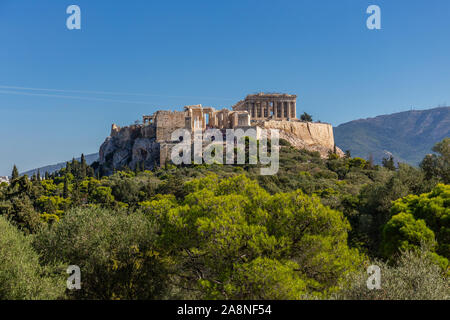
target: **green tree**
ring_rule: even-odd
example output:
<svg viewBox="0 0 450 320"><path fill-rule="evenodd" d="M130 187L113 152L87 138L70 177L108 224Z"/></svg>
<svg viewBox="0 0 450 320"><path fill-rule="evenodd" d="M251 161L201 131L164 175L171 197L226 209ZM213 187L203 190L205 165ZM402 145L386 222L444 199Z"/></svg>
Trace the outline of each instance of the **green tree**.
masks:
<svg viewBox="0 0 450 320"><path fill-rule="evenodd" d="M391 211L393 217L385 227L383 234L383 239L386 256L390 256L394 251L402 249L408 249L419 246L421 241L427 242L433 245L431 248L436 250L438 254L448 259L450 258L450 211L448 206L450 199L450 185L439 184L429 193L418 195L409 195L394 202Z"/></svg>
<svg viewBox="0 0 450 320"><path fill-rule="evenodd" d="M162 299L167 293L170 287L168 282L169 272L165 267L169 264L164 252L159 251L155 245L157 236L153 225L140 214L128 214L122 211L111 211L97 208L71 209L61 221L44 230L35 237L34 246L41 256L43 263L50 264L54 261L60 261L67 265L76 263L82 269L82 289L69 292L70 298L85 299Z"/></svg>
<svg viewBox="0 0 450 320"><path fill-rule="evenodd" d="M376 260L369 264L379 266L381 275L381 288L376 290L368 290L367 283L368 276L365 268L360 270L360 272L349 275L349 279L339 291L335 294L333 298L338 299L361 300L450 300L450 278L443 273L441 268L437 265L426 247L421 247L420 250L413 250L401 251L394 264Z"/></svg>
<svg viewBox="0 0 450 320"><path fill-rule="evenodd" d="M39 256L33 249L30 242L30 238L26 237L8 222L5 218L0 216L0 300L13 300L46 299L61 299L64 295L65 287L65 275L52 264L43 269L39 263Z"/></svg>
<svg viewBox="0 0 450 320"><path fill-rule="evenodd" d="M304 195L301 191L271 196L254 181L242 175L220 180L214 174L202 179L195 179L185 184L187 194L180 205L174 198L166 198L145 204L145 211L147 216L161 226L159 242L165 250L176 253L177 269L179 273L180 287L189 288L188 292L196 292L195 298L205 298L250 299L254 298L275 299L280 297L289 298L298 298L306 294L320 296L336 287L348 272L352 272L362 261L361 255L347 246L347 233L350 226L341 213L323 206L318 198ZM257 274L261 263L271 270L267 278ZM251 289L268 284L267 292L258 291L248 294ZM247 271L251 272L251 277L244 276Z"/></svg>
<svg viewBox="0 0 450 320"><path fill-rule="evenodd" d="M88 166L86 162L84 154L81 155L80 170L80 178L83 179L87 176L87 170Z"/></svg>
<svg viewBox="0 0 450 320"><path fill-rule="evenodd" d="M69 181L67 175L65 175L64 179L63 192L63 196L64 198L68 198L69 196Z"/></svg>
<svg viewBox="0 0 450 320"><path fill-rule="evenodd" d="M385 257L390 258L401 251L409 250L420 247L422 243L434 248L436 244L434 232L427 227L424 220L416 220L413 215L409 213L401 212L391 218L389 222L384 226L383 233L382 252Z"/></svg>
<svg viewBox="0 0 450 320"><path fill-rule="evenodd" d="M11 176L11 180L14 180L19 178L19 172L15 164L13 167L13 168Z"/></svg>
<svg viewBox="0 0 450 320"><path fill-rule="evenodd" d="M389 158L384 158L382 159L382 163L383 167L387 168L388 169L394 171L396 169L394 159L392 155L390 155Z"/></svg>
<svg viewBox="0 0 450 320"><path fill-rule="evenodd" d="M312 116L309 114L305 112L301 115L300 119L303 121L310 122L312 122L313 121Z"/></svg>
<svg viewBox="0 0 450 320"><path fill-rule="evenodd" d="M433 147L433 151L438 154L432 154L426 155L420 165L421 169L425 172L427 179L435 178L447 184L450 183L450 138L445 138L444 140L438 143Z"/></svg>

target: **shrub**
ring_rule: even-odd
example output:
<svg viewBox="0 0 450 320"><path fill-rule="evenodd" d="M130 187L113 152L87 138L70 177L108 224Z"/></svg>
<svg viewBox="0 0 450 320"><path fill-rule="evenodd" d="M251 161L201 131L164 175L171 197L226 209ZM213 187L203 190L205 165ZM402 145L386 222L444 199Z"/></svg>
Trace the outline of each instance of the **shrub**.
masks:
<svg viewBox="0 0 450 320"><path fill-rule="evenodd" d="M373 264L379 266L381 270L381 289L369 290L366 283L369 276L364 270L349 277L348 287L343 288L339 293L335 294L333 298L338 299L367 300L450 300L450 282L448 277L443 274L442 270L439 266L435 264L429 252L425 247L420 250L410 250L401 252L396 261L396 265L392 266L380 261L374 261Z"/></svg>
<svg viewBox="0 0 450 320"><path fill-rule="evenodd" d="M44 263L61 260L68 265L78 265L81 270L81 290L71 291L70 296L74 298L85 299L150 299L162 297L164 291L168 286L164 284L168 274L164 267L164 257L154 246L155 233L153 227L142 215L134 214L128 215L121 211L113 211L97 208L90 208L86 209L74 209L68 212L61 222L54 224L37 235L33 245L42 255Z"/></svg>
<svg viewBox="0 0 450 320"><path fill-rule="evenodd" d="M383 232L383 245L384 254L388 257L393 254L396 250L409 248L418 247L422 241L433 244L433 250L436 249L436 253L447 259L450 258L450 212L449 208L450 198L450 185L439 184L429 193L418 195L409 195L394 202L391 210L392 218L385 226Z"/></svg>
<svg viewBox="0 0 450 320"><path fill-rule="evenodd" d="M62 297L66 288L63 273L52 273L57 270L53 268L42 268L39 263L39 259L38 255L33 249L31 245L30 238L25 236L4 218L0 216L0 300L35 299L57 299Z"/></svg>

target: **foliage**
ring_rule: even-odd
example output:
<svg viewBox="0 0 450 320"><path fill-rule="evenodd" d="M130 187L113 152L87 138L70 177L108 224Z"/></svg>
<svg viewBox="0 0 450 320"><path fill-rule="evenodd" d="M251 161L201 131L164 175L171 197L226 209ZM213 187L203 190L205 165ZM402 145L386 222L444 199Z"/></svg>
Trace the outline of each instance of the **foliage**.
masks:
<svg viewBox="0 0 450 320"><path fill-rule="evenodd" d="M402 251L395 261L395 265L390 265L382 261L376 260L370 264L380 266L381 289L368 290L367 285L368 274L364 268L358 273L352 274L346 286L341 289L333 298L338 299L363 300L450 300L450 278L442 273L442 269L434 262L426 248L424 247L419 250L410 250Z"/></svg>
<svg viewBox="0 0 450 320"><path fill-rule="evenodd" d="M120 211L113 212L106 209L90 208L88 209L75 209L68 212L64 218L58 223L36 235L34 242L34 247L41 256L43 264L49 264L55 261L60 261L68 265L76 265L80 267L82 278L82 289L70 292L70 297L82 299L153 299L162 297L166 287L165 283L167 274L165 270L165 256L154 247L155 232L152 225L141 215L135 214L129 215Z"/></svg>
<svg viewBox="0 0 450 320"><path fill-rule="evenodd" d="M303 121L310 122L312 122L312 116L305 112L301 115L300 119Z"/></svg>
<svg viewBox="0 0 450 320"><path fill-rule="evenodd" d="M47 269L40 266L37 253L33 251L29 237L26 237L6 220L4 217L0 217L0 300L27 299L57 299L63 297L65 286L64 275L51 265Z"/></svg>
<svg viewBox="0 0 450 320"><path fill-rule="evenodd" d="M356 250L350 249L347 245L347 233L349 226L342 214L323 206L318 198L306 196L300 191L271 196L254 181L242 175L220 180L214 174L188 183L184 186L190 192L179 205L174 199L165 198L149 204L145 214L162 227L159 241L165 250L176 253L180 275L181 287L188 288L202 298L223 298L232 299L258 297L266 299L274 299L283 296L287 298L298 298L306 293L324 295L335 288L345 274L355 269L363 260ZM258 258L280 274L258 279L256 274L251 278L243 277L242 270L257 270ZM258 286L266 280L270 283L278 279L285 284L279 283L283 288L281 293L274 289L264 292L254 292L255 296L244 294L244 288Z"/></svg>
<svg viewBox="0 0 450 320"><path fill-rule="evenodd" d="M409 195L394 202L391 211L393 216L383 229L383 251L385 256L389 257L399 250L412 248L420 246L421 242L428 243L431 248L435 248L437 253L447 259L450 258L450 185L439 184L429 193L418 195Z"/></svg>
<svg viewBox="0 0 450 320"><path fill-rule="evenodd" d="M400 163L397 168L385 168L359 157L340 157L333 152L324 160L318 152L294 149L287 141L281 140L280 169L274 176L260 176L260 165L235 165L203 164L180 166L169 165L149 171L142 167L118 171L110 176L102 176L98 164L89 167L75 160L67 163L65 168L52 174L36 175L30 179L26 176L14 178L9 185L0 185L0 216L8 219L13 227L34 237L33 248L41 257L42 270L52 269L54 264L62 265L77 264L82 270L82 290L66 293L69 299L185 299L202 298L251 299L290 299L329 298L348 288L348 280L358 274L368 257L389 264L389 268L398 268L401 259L398 254L404 250L416 251L423 244L428 246L427 258L444 269L448 264L449 241L448 210L448 185L436 185L444 180L446 143L439 144L433 170L418 168ZM413 278L405 278L405 286L412 285Z"/></svg>
<svg viewBox="0 0 450 320"><path fill-rule="evenodd" d="M438 154L428 154L423 160L420 165L420 166L425 173L427 179L435 179L444 183L449 184L450 182L450 138L445 138L444 140L438 143L433 147L433 151Z"/></svg>

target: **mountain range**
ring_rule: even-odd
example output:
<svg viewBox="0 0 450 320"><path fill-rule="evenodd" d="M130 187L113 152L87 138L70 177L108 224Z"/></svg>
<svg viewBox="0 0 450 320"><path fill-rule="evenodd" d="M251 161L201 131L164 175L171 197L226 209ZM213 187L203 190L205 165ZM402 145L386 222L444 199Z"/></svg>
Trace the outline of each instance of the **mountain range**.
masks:
<svg viewBox="0 0 450 320"><path fill-rule="evenodd" d="M432 153L432 148L434 144L442 140L446 137L450 137L450 107L440 107L436 108L423 110L414 110L385 115L381 115L373 118L361 119L344 123L334 128L334 132L335 144L344 151L349 149L352 157L356 157L369 158L371 154L375 163L380 163L383 158L392 155L396 161L408 163L412 165L418 165L426 154Z"/></svg>
<svg viewBox="0 0 450 320"><path fill-rule="evenodd" d="M59 170L65 167L66 167L66 162L62 162L52 165L50 165L39 168L34 169L21 173L21 175L28 175L29 177L33 175L33 174L37 174L38 170L40 172L41 176L45 174L46 171L50 174ZM98 152L93 154L91 154L85 155L85 159L87 164L89 165L98 160L99 156ZM77 162L81 160L81 158L76 158Z"/></svg>

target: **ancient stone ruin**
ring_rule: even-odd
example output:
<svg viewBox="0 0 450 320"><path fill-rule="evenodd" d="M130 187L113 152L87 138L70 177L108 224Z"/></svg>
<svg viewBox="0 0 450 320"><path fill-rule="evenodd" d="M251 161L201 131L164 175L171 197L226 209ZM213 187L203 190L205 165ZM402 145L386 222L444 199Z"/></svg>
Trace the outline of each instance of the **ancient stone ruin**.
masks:
<svg viewBox="0 0 450 320"><path fill-rule="evenodd" d="M144 115L142 123L121 128L113 123L110 135L100 148L100 164L108 173L126 166L132 169L139 165L149 169L158 166L163 166L170 158L170 150L177 143L171 140L171 135L176 129L203 130L213 128L221 130L231 129L257 127L267 129L280 129L280 137L290 142L294 147L317 151L324 157L335 148L332 125L323 123L304 122L296 118L296 95L273 93L259 93L250 95L243 100L238 102L230 109L225 108L218 110L200 105L185 106L183 111L170 111L160 110L151 115Z"/></svg>

